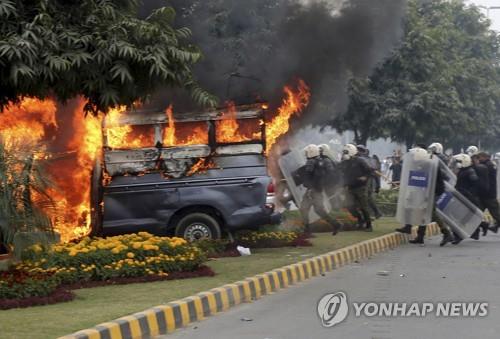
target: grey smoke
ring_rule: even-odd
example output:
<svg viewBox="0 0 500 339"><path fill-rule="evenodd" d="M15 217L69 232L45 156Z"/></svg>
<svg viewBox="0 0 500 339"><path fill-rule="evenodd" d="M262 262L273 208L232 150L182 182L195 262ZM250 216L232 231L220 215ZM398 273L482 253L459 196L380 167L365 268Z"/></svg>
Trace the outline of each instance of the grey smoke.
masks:
<svg viewBox="0 0 500 339"><path fill-rule="evenodd" d="M402 22L407 0L172 0L168 2L178 11L178 24L192 29L194 42L200 46L205 56L203 61L196 67L196 75L200 84L223 100L233 99L238 102L253 101L261 99L277 104L281 98L283 86L299 78L304 79L312 89L312 101L303 122L319 124L329 120L338 112L346 109L348 99L346 92L348 80L354 76L368 76L376 65L386 57L399 41L402 33ZM148 11L162 1L144 1Z"/></svg>

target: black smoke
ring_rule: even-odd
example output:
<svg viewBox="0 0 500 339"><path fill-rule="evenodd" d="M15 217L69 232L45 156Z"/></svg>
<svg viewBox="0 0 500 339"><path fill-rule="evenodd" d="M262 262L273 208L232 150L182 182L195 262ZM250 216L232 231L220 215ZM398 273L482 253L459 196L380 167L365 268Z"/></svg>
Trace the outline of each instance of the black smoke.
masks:
<svg viewBox="0 0 500 339"><path fill-rule="evenodd" d="M402 22L406 5L406 0L172 0L168 2L177 10L177 25L191 28L193 32L193 42L200 47L205 57L196 68L196 77L203 87L223 100L235 100L240 103L261 99L277 103L282 95L282 89L285 84L292 83L298 78L304 79L312 89L312 102L306 114L307 122L320 123L331 119L334 114L345 109L347 105L346 85L350 78L369 75L373 68L387 56L400 39L402 32ZM143 13L165 3L162 1L144 1Z"/></svg>

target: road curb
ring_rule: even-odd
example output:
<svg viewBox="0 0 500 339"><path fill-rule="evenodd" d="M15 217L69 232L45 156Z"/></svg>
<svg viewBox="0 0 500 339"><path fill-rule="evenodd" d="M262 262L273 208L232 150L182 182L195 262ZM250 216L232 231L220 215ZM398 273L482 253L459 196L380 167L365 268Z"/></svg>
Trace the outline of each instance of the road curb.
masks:
<svg viewBox="0 0 500 339"><path fill-rule="evenodd" d="M232 307L243 303L252 302L264 296L319 275L326 273L350 263L367 258L379 253L392 249L408 242L408 236L400 233L393 233L365 241L268 272L188 297L108 322L100 324L90 329L82 330L70 335L59 338L62 339L126 339L147 338L170 333L189 324L227 310ZM440 232L436 224L432 224L427 227L427 236L436 235Z"/></svg>

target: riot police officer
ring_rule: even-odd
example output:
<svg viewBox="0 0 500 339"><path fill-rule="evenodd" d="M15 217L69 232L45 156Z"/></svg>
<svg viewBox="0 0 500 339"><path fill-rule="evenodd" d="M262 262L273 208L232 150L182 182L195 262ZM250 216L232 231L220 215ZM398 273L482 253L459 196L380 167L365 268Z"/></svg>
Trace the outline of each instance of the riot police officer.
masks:
<svg viewBox="0 0 500 339"><path fill-rule="evenodd" d="M455 188L466 198L475 205L480 208L480 201L479 196L480 182L476 170L474 169L471 157L467 154L458 154L453 157L453 165L458 169L457 176L457 180ZM489 225L483 221L476 230L472 233L471 238L477 240L479 239L479 233L481 228L484 229ZM458 244L462 239L458 234L455 234L455 239L454 244Z"/></svg>
<svg viewBox="0 0 500 339"><path fill-rule="evenodd" d="M445 180L444 175L442 171L438 169L436 172L437 177L436 180L436 184L434 190L434 204L431 205L432 211L431 210L432 216L431 220L437 223L440 229L443 236L440 246L443 246L450 242L454 242L454 238L448 227L446 227L437 214L436 211L435 201L445 192ZM417 232L417 237L409 242L415 244L424 244L424 239L426 231L427 225L419 225ZM415 154L415 158L420 158L424 159L428 156L427 152L421 145L417 145L417 146L409 151ZM411 225L407 224L403 227L395 230L402 233L411 233Z"/></svg>
<svg viewBox="0 0 500 339"><path fill-rule="evenodd" d="M481 152L474 156L475 169L478 175L480 184L478 193L480 204L480 209L489 211L496 224L489 229L496 233L497 233L500 225L500 207L497 198L497 170L496 165L492 162L489 154L485 152Z"/></svg>
<svg viewBox="0 0 500 339"><path fill-rule="evenodd" d="M347 189L347 193L349 198L348 209L353 216L358 219L358 225L362 226L365 223L365 230L370 232L373 231L369 210L368 199L368 179L374 175L374 171L364 160L357 156L358 150L356 146L352 144L348 144L344 146L341 165L344 180L344 184Z"/></svg>
<svg viewBox="0 0 500 339"><path fill-rule="evenodd" d="M468 147L466 151L466 154L470 156L471 157L472 157L478 154L479 152L479 148L476 146L472 145Z"/></svg>
<svg viewBox="0 0 500 339"><path fill-rule="evenodd" d="M376 204L374 197L374 193L378 193L380 190L380 178L376 173L376 171L380 171L379 163L377 164L375 160L370 155L370 151L363 145L358 145L357 148L359 157L365 161L373 170L373 174L369 177L367 185L367 190L368 204L371 210L374 214L376 219L379 219L382 215Z"/></svg>
<svg viewBox="0 0 500 339"><path fill-rule="evenodd" d="M430 153L436 155L444 164L448 165L449 161L448 155L444 154L444 148L442 144L437 142L436 142L429 145L428 150Z"/></svg>
<svg viewBox="0 0 500 339"><path fill-rule="evenodd" d="M303 218L306 233L310 233L310 228L309 213L312 206L315 212L323 219L327 221L332 227L333 235L337 234L342 225L329 215L326 210L324 204L324 194L323 196L325 178L329 172L333 171L331 162L321 158L319 147L316 145L308 145L304 150L307 160L305 165L301 171L303 177L302 180L302 184L307 190L303 197L300 207L300 211Z"/></svg>
<svg viewBox="0 0 500 339"><path fill-rule="evenodd" d="M330 146L326 144L319 145L320 155L320 159L326 163L328 163L326 167L327 169L326 175L324 177L324 182L323 186L332 208L336 208L340 207L340 200L339 193L341 193L341 189L342 177L340 172L339 165L335 160L333 155L332 155Z"/></svg>

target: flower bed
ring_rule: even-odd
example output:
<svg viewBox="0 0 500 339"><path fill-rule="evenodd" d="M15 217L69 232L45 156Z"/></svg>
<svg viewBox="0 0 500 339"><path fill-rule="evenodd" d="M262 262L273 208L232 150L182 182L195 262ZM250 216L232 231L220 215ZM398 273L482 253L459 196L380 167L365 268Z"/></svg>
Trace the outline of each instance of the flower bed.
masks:
<svg viewBox="0 0 500 339"><path fill-rule="evenodd" d="M25 256L26 260L17 266L18 270L37 273L52 273L60 283L67 284L84 281L102 281L116 278L129 277L139 277L148 275L167 276L173 272L192 271L200 267L206 259L202 251L196 247L189 244L183 239L179 238L156 237L144 232L107 238L85 238L78 243L58 244L53 246L50 251L45 251L38 245L33 246Z"/></svg>
<svg viewBox="0 0 500 339"><path fill-rule="evenodd" d="M303 246L313 246L307 239L307 236L302 233L290 231L276 231L274 232L242 232L237 235L236 240L237 244L245 247L254 248L274 248L292 246L292 247Z"/></svg>
<svg viewBox="0 0 500 339"><path fill-rule="evenodd" d="M10 270L0 274L0 308L21 307L70 300L72 294L67 289L99 286L111 284L118 284L187 278L201 276L214 276L212 269L202 265L206 260L206 254L197 247L180 238L156 237L144 232L107 238L84 238L78 243L56 244L47 250L36 244L23 253L23 261Z"/></svg>

